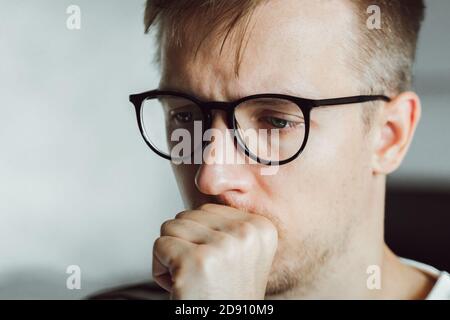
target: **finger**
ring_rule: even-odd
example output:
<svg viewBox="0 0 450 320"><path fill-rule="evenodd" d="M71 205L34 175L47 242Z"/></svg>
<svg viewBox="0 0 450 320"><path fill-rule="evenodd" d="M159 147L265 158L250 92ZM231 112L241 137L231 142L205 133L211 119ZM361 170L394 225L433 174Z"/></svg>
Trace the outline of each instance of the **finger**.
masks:
<svg viewBox="0 0 450 320"><path fill-rule="evenodd" d="M196 210L184 211L177 214L175 218L178 219L182 219L194 221L211 229L217 231L222 231L227 230L229 225L234 221L246 221L250 218L248 213L244 213L237 210L233 208L223 206L213 205L205 205L199 208L204 208L208 210Z"/></svg>
<svg viewBox="0 0 450 320"><path fill-rule="evenodd" d="M276 217L269 215L269 216L261 214L250 212L242 211L235 208L222 205L212 204L208 203L199 207L198 211L205 211L209 213L212 213L218 216L221 216L228 220L232 220L230 224L219 230L226 231L230 226L233 230L236 225L241 226L245 229L248 227L248 223L250 223L250 227L253 226L261 230L273 231L273 227L280 227L281 225Z"/></svg>
<svg viewBox="0 0 450 320"><path fill-rule="evenodd" d="M251 233L259 232L262 236L266 234L268 238L277 233L275 225L270 220L265 217L250 213L242 212L234 208L227 207L220 205L209 204L199 207L207 210L199 210L185 211L178 214L175 220L191 220L203 225L215 231L225 233L238 238L242 238L247 236Z"/></svg>
<svg viewBox="0 0 450 320"><path fill-rule="evenodd" d="M156 283L166 290L170 292L173 284L172 277L179 268L182 262L184 255L188 254L194 245L182 239L169 236L164 236L157 239L156 240L153 247L153 264L152 262L153 270L153 277Z"/></svg>
<svg viewBox="0 0 450 320"><path fill-rule="evenodd" d="M203 225L215 231L226 233L236 237L241 238L250 232L259 230L262 232L268 228L273 228L273 223L266 218L255 214L240 211L234 208L212 204L207 204L199 207L206 210L199 210L185 211L178 214L175 220L191 220Z"/></svg>
<svg viewBox="0 0 450 320"><path fill-rule="evenodd" d="M156 283L165 290L169 292L171 292L172 288L172 279L169 271L168 268L163 265L156 256L157 255L153 255L152 270L153 278Z"/></svg>
<svg viewBox="0 0 450 320"><path fill-rule="evenodd" d="M193 243L198 244L206 244L211 242L214 240L216 231L196 221L188 219L174 219L166 221L162 224L161 229L161 236L170 236L180 238Z"/></svg>
<svg viewBox="0 0 450 320"><path fill-rule="evenodd" d="M213 231L221 231L225 230L227 225L233 221L233 219L227 218L221 215L218 215L214 213L210 213L205 211L194 210L192 211L187 211L181 213L176 216L176 220L187 220L195 222L204 226L208 228Z"/></svg>
<svg viewBox="0 0 450 320"><path fill-rule="evenodd" d="M178 267L181 263L184 256L189 254L195 245L183 239L178 238L170 236L163 236L156 239L153 248L153 253L162 265L167 268L171 274L174 268Z"/></svg>
<svg viewBox="0 0 450 320"><path fill-rule="evenodd" d="M241 210L228 206L211 203L206 203L202 205L196 210L203 211L204 211L217 214L233 220L245 220L251 218L251 213L245 212Z"/></svg>

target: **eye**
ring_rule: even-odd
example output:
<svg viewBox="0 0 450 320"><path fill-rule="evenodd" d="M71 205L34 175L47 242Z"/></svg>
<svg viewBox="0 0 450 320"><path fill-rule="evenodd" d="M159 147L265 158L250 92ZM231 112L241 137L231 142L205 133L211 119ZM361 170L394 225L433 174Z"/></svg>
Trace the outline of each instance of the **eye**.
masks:
<svg viewBox="0 0 450 320"><path fill-rule="evenodd" d="M270 130L272 129L279 130L281 134L281 132L287 133L300 127L304 124L304 119L301 113L296 113L292 111L288 112L280 112L276 110L258 109L255 113L250 116L252 120L251 121L254 128Z"/></svg>
<svg viewBox="0 0 450 320"><path fill-rule="evenodd" d="M282 117L272 116L266 116L260 118L259 121L264 123L272 128L277 129L291 129L296 127L302 123L298 121L293 121L281 118Z"/></svg>
<svg viewBox="0 0 450 320"><path fill-rule="evenodd" d="M265 120L267 123L274 127L278 129L282 129L286 127L288 125L288 121L280 118L274 117L266 117Z"/></svg>

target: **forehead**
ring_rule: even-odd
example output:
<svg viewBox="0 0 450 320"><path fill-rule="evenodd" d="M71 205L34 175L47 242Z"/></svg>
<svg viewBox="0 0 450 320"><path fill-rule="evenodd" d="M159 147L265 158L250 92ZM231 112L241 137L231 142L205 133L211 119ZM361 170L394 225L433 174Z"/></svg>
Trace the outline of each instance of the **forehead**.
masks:
<svg viewBox="0 0 450 320"><path fill-rule="evenodd" d="M182 41L181 46L169 44L163 36L161 50L161 64L162 70L161 87L188 92L203 98L219 100L231 100L247 95L265 92L283 93L300 95L311 98L319 98L347 93L353 88L349 80L349 61L351 61L351 41L356 23L356 16L348 1L338 0L271 0L259 6L249 20L248 27L241 42L239 38L239 26L230 32L225 43L222 35L212 31L197 49L195 43L188 40ZM237 56L241 44L241 57ZM239 73L235 73L237 61ZM196 28L203 29L200 22Z"/></svg>

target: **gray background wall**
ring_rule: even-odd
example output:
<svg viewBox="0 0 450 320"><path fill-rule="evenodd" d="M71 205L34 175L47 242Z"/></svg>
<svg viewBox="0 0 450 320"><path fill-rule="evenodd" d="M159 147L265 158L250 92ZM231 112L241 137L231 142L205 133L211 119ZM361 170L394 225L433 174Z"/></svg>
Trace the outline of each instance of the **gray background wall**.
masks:
<svg viewBox="0 0 450 320"><path fill-rule="evenodd" d="M127 99L129 93L146 90L157 85L158 75L152 60L153 43L150 37L143 34L142 15L145 1L99 0L55 0L0 0L0 298L79 298L104 287L150 279L152 243L158 235L160 223L183 208L168 163L156 157L146 148L137 132L133 110ZM402 168L389 179L392 184L417 183L450 188L450 109L447 102L450 97L450 0L431 0L420 43L417 67L417 90L423 98L423 118L410 152ZM66 267L73 264L80 265L82 272L82 290L66 290ZM79 5L82 13L81 30L71 31L66 28L66 8L71 4Z"/></svg>

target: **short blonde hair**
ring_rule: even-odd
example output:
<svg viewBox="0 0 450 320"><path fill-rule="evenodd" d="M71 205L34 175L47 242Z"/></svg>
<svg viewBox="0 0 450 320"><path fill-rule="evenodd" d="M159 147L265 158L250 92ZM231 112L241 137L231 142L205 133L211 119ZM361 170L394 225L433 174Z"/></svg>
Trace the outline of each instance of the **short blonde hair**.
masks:
<svg viewBox="0 0 450 320"><path fill-rule="evenodd" d="M425 7L423 0L344 0L351 2L358 17L359 25L356 37L356 46L359 58L354 67L361 80L361 86L368 88L366 93L375 93L396 94L409 89L412 84L412 68L414 60L419 32L424 15ZM147 0L144 20L146 33L155 25L157 32L157 41L160 46L163 38L173 44L183 45L183 39L190 39L197 42L197 51L205 39L214 31L224 35L222 47L233 28L238 34L239 45L236 54L236 74L238 72L245 34L247 30L248 23L256 7L269 0ZM382 24L381 29L370 30L365 24L368 17L367 8L371 5L378 5L382 14ZM199 34L197 27L199 23L208 26L203 33ZM160 61L161 50L159 48L156 59Z"/></svg>

